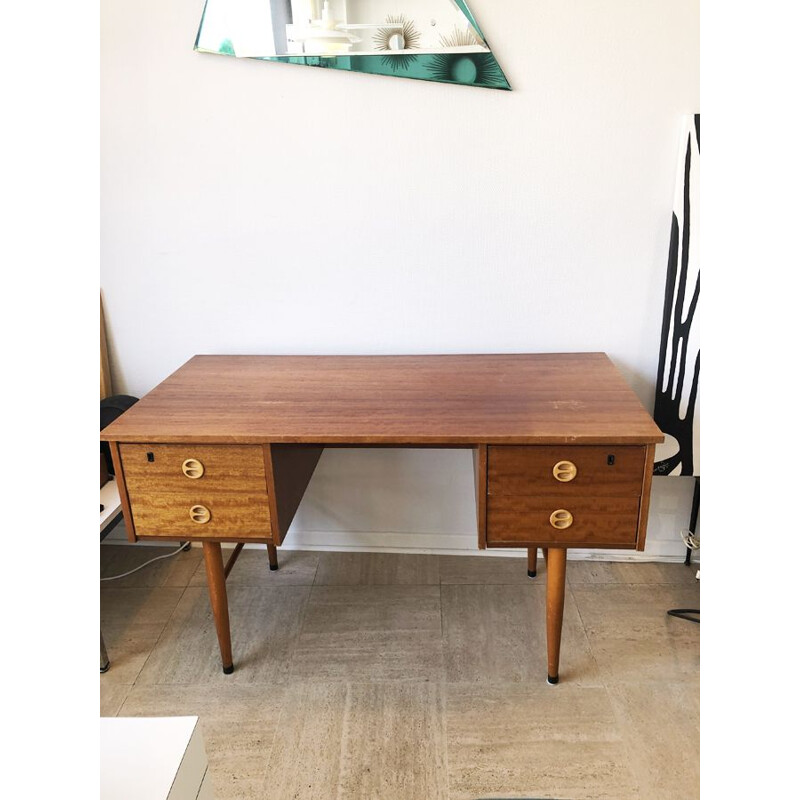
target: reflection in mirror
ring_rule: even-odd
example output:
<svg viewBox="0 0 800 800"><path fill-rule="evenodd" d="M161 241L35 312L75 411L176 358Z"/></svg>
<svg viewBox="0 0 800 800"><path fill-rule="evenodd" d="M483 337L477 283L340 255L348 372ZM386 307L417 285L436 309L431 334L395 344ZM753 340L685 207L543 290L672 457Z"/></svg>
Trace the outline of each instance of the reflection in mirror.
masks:
<svg viewBox="0 0 800 800"><path fill-rule="evenodd" d="M464 0L207 0L196 39L195 49L204 52L346 70L501 89L511 88Z"/></svg>

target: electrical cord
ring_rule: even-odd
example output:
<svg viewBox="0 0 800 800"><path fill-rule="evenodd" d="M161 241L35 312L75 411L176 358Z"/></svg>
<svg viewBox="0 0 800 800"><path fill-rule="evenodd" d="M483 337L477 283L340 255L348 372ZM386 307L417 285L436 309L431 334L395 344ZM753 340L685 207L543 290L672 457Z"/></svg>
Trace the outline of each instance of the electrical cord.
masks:
<svg viewBox="0 0 800 800"><path fill-rule="evenodd" d="M694 534L691 530L684 529L680 531L681 539L686 547L691 550L696 550L700 548L700 537Z"/></svg>
<svg viewBox="0 0 800 800"><path fill-rule="evenodd" d="M188 542L183 544L176 550L162 556L156 557L147 561L133 569L127 572L118 575L100 578L101 581L110 581L119 579L130 575L155 562L156 561L172 557L185 550L190 548L191 544Z"/></svg>
<svg viewBox="0 0 800 800"><path fill-rule="evenodd" d="M667 611L667 614L675 617L699 624L701 623L699 617L700 613L699 609L672 609Z"/></svg>

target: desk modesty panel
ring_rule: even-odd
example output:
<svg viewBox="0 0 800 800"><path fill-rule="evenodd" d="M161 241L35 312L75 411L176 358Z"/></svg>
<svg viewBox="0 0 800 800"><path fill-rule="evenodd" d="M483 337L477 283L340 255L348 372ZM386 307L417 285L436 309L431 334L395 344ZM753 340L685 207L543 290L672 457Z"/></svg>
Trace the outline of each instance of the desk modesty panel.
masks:
<svg viewBox="0 0 800 800"><path fill-rule="evenodd" d="M325 446L460 447L473 449L478 547L528 547L535 577L536 548L545 547L548 569L548 646L550 679L557 680L557 655L561 616L566 547L644 548L654 449L664 437L609 358L603 353L557 354L389 356L195 356L100 433L110 444L130 539L202 540L225 672L232 670L224 579L240 549L223 568L219 546L222 541L267 543L271 568L278 569L275 547L282 543Z"/></svg>

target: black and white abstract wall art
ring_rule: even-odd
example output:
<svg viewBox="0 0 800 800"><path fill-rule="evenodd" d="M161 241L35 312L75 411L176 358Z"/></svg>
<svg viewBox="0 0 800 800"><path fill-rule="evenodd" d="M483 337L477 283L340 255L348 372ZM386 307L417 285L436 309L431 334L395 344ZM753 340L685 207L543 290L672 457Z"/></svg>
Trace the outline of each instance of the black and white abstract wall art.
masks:
<svg viewBox="0 0 800 800"><path fill-rule="evenodd" d="M699 385L700 353L698 315L700 280L698 257L698 242L700 114L686 116L683 121L679 162L670 240L654 411L654 419L665 435L665 442L656 448L654 475L671 475L699 476Z"/></svg>

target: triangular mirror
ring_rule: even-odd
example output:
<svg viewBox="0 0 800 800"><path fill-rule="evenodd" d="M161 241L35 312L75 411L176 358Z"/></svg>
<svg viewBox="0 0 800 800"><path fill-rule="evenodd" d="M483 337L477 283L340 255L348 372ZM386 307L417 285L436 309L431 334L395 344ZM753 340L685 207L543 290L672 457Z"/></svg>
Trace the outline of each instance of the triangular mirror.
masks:
<svg viewBox="0 0 800 800"><path fill-rule="evenodd" d="M359 72L508 90L509 84L464 0L207 0L195 43L195 51Z"/></svg>

